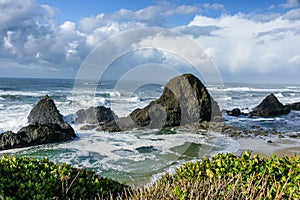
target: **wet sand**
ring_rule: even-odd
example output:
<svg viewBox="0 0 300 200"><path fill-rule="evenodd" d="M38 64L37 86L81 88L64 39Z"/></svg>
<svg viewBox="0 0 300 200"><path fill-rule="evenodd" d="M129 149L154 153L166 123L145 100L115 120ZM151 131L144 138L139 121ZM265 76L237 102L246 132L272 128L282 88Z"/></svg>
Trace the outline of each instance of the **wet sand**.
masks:
<svg viewBox="0 0 300 200"><path fill-rule="evenodd" d="M236 140L240 145L238 151L234 154L238 155L242 154L241 153L250 149L253 153L258 154L264 157L268 157L272 155L273 154L279 157L290 156L296 155L300 156L300 139L288 138L279 138L273 139L275 138L269 139L271 138L257 137L250 137L246 138L237 138Z"/></svg>

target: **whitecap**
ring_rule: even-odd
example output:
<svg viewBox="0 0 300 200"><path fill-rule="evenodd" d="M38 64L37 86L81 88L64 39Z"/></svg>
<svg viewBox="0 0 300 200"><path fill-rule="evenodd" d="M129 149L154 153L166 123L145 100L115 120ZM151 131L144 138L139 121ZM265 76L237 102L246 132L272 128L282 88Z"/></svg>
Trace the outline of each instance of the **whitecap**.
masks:
<svg viewBox="0 0 300 200"><path fill-rule="evenodd" d="M226 96L222 98L222 100L227 101L232 100L232 97L228 96Z"/></svg>
<svg viewBox="0 0 300 200"><path fill-rule="evenodd" d="M290 89L296 89L300 87L292 86L288 86L285 88Z"/></svg>
<svg viewBox="0 0 300 200"><path fill-rule="evenodd" d="M112 97L120 97L121 95L121 93L117 91L112 91L114 92L109 92L109 95Z"/></svg>
<svg viewBox="0 0 300 200"><path fill-rule="evenodd" d="M139 102L140 100L140 98L138 97L130 97L132 98L128 98L127 101L130 102Z"/></svg>
<svg viewBox="0 0 300 200"><path fill-rule="evenodd" d="M81 109L83 108L87 108L93 106L101 106L105 105L106 101L107 100L103 97L97 97L89 95L79 95L75 96L71 97L73 98L67 97L68 100L72 101L73 106L77 107Z"/></svg>
<svg viewBox="0 0 300 200"><path fill-rule="evenodd" d="M282 93L276 93L275 95L277 98L284 97Z"/></svg>
<svg viewBox="0 0 300 200"><path fill-rule="evenodd" d="M39 91L35 92L27 91L5 91L1 90L0 92L0 96L23 96L38 97L43 96L50 93L48 92L50 91Z"/></svg>
<svg viewBox="0 0 300 200"><path fill-rule="evenodd" d="M251 121L273 121L276 119L272 118L255 118L251 119Z"/></svg>

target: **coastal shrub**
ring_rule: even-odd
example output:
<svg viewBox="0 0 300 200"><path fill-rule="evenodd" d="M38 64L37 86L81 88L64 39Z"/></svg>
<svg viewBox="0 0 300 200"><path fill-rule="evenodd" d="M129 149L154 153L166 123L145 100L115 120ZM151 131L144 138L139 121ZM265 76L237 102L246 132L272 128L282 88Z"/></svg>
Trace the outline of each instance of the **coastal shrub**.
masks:
<svg viewBox="0 0 300 200"><path fill-rule="evenodd" d="M176 199L180 200L193 199L293 199L300 199L300 156L292 156L280 158L273 156L269 158L262 158L257 155L251 155L251 151L246 151L239 157L232 154L219 154L210 159L205 158L201 161L193 162L189 162L178 168L174 174L167 174L151 186L133 189L125 185L109 179L101 177L91 170L83 169L78 169L66 164L55 164L46 159L38 160L33 158L4 156L0 159L0 194L3 199L129 199L133 200L144 199Z"/></svg>
<svg viewBox="0 0 300 200"><path fill-rule="evenodd" d="M83 169L79 169L66 164L56 164L50 161L46 158L42 160L38 160L33 158L22 157L2 156L0 159L0 194L2 198L7 199L96 199L108 199L122 195L122 193L127 186L124 185L113 180L101 177L92 170Z"/></svg>
<svg viewBox="0 0 300 200"><path fill-rule="evenodd" d="M206 158L198 162L189 162L177 169L176 173L172 175L168 174L164 175L161 179L151 186L147 188L141 188L136 190L131 193L131 199L220 199L300 199L300 156L293 156L280 158L273 156L269 158L262 158L257 155L251 156L251 151L246 151L239 157L232 154L219 154L210 159Z"/></svg>

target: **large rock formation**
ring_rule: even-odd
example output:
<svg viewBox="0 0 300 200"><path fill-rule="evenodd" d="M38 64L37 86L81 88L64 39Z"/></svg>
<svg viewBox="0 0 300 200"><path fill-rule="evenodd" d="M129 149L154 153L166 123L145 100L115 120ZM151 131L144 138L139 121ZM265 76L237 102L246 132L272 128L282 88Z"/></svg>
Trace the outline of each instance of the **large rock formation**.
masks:
<svg viewBox="0 0 300 200"><path fill-rule="evenodd" d="M118 131L127 129L144 127L149 128L160 128L177 126L198 123L204 121L211 121L216 116L221 116L220 108L210 95L200 80L191 74L184 74L171 79L166 85L162 94L159 99L152 101L149 105L142 109L135 109L127 118L121 118L106 124L101 128L110 131Z"/></svg>
<svg viewBox="0 0 300 200"><path fill-rule="evenodd" d="M289 108L284 106L275 96L275 95L271 93L271 94L266 97L259 105L254 108L252 112L250 112L250 116L257 116L268 117L280 115L287 114L291 111L290 110Z"/></svg>
<svg viewBox="0 0 300 200"><path fill-rule="evenodd" d="M55 105L53 100L46 94L46 97L38 102L38 103L31 111L28 117L28 122L30 123L28 126L24 127L16 133L9 131L4 133L0 135L0 148L1 150L14 148L25 147L29 146L70 140L76 137L76 135L72 127L68 124L64 122L62 116L59 112Z"/></svg>
<svg viewBox="0 0 300 200"><path fill-rule="evenodd" d="M103 106L99 106L95 107L91 107L87 109L86 110L82 109L76 112L74 122L77 123L81 124L85 123L90 124L97 124L101 125L102 124L107 123L114 120L114 119L118 118L116 114L109 108L107 108Z"/></svg>

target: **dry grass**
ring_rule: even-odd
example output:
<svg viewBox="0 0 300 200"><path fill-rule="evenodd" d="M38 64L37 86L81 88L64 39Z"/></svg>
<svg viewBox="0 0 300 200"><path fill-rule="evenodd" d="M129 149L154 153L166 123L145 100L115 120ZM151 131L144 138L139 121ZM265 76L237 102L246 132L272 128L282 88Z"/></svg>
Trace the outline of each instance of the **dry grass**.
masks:
<svg viewBox="0 0 300 200"><path fill-rule="evenodd" d="M299 199L299 193L300 183L293 188L288 198L281 197L287 192L286 184L282 186L278 182L274 181L274 177L266 176L258 182L251 181L248 183L244 183L242 176L239 174L227 180L220 178L216 179L194 180L177 180L172 182L160 180L150 187L137 188L130 191L125 191L124 196L116 199L121 200L121 199L132 200L156 200L160 199L197 200L242 200L273 199L277 200L282 199ZM272 191L276 191L276 195L271 195ZM270 181L274 182L270 187L269 183ZM255 179L254 175L251 180ZM285 182L288 183L289 179Z"/></svg>

